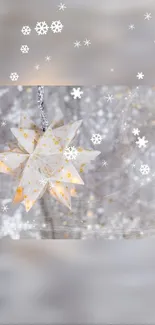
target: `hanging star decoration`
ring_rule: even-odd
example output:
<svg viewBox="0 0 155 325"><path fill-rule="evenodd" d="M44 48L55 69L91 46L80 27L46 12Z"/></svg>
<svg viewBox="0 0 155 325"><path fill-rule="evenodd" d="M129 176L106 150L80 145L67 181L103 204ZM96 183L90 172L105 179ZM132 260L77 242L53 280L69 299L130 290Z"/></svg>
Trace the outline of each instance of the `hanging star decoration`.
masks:
<svg viewBox="0 0 155 325"><path fill-rule="evenodd" d="M81 120L65 125L59 122L57 118L50 125L45 132L41 130L26 116L23 113L21 116L19 128L12 128L11 131L17 140L19 144L11 144L9 150L0 154L0 172L12 175L17 181L17 187L13 202L18 203L23 202L24 205L27 212L31 209L37 199L40 199L47 190L53 197L66 206L71 210L71 197L76 195L74 184L79 184L83 185L84 183L80 175L83 171L86 164L95 159L100 153L99 151L84 150L82 147L76 148L78 153L73 165L72 161L67 159L64 153L74 138L82 122Z"/></svg>

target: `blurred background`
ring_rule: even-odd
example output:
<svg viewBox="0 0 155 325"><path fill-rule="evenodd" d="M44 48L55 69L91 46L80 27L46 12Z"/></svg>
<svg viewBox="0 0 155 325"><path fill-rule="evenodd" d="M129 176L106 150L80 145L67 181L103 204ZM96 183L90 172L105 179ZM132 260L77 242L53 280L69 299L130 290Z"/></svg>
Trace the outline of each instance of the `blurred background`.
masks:
<svg viewBox="0 0 155 325"><path fill-rule="evenodd" d="M37 201L33 208L27 214L22 204L18 205L11 204L15 191L15 184L14 179L7 175L0 173L0 237L10 237L14 239L25 238L48 239L72 239L105 238L109 239L138 238L155 235L155 219L154 215L155 205L154 201L155 193L155 149L154 145L155 129L155 87L136 87L131 89L124 86L103 86L81 87L82 92L81 99L74 99L71 93L73 88L68 86L63 87L47 86L45 90L45 110L49 123L51 122L57 112L61 110L63 114L65 123L82 119L83 123L72 145L100 151L102 153L86 169L82 176L85 186L76 186L78 196L72 199L72 211L69 210L46 193L42 199ZM41 127L40 112L37 106L37 87L13 86L15 87L1 87L0 92L0 151L3 152L7 147L7 143L14 138L9 128L18 126L21 111L27 112L37 125ZM136 143L138 137L133 134L133 128L138 128L140 137L144 136L148 142L145 148L140 149ZM91 140L92 135L98 133L103 139L100 144L93 144ZM150 170L145 175L140 172L141 165L147 165Z"/></svg>
<svg viewBox="0 0 155 325"><path fill-rule="evenodd" d="M114 0L91 0L87 1L77 0L65 0L66 9L62 12L57 6L61 3L57 0L32 0L23 1L19 0L0 0L0 42L1 46L0 57L0 84L3 85L13 84L9 77L11 72L16 72L19 76L19 80L14 82L15 84L32 85L40 84L49 85L68 85L81 84L85 85L100 84L116 85L120 84L127 85L136 85L138 80L136 76L138 72L143 72L145 78L139 82L146 85L155 85L154 69L155 41L154 31L155 19L155 4L154 0ZM54 34L50 29L45 36L38 36L34 29L37 22L44 21L50 26L52 21L60 20L64 26L62 32ZM29 25L32 30L30 35L24 36L21 32L22 27ZM20 50L22 45L28 45L30 49L28 54L22 54ZM144 19L144 16L147 12L152 14L150 20ZM80 41L81 45L78 49L73 46L76 41ZM86 39L90 40L91 45L87 47L83 42ZM51 56L51 60L48 63L44 57ZM129 26L133 24L135 29L130 30ZM36 65L39 65L39 70L36 70Z"/></svg>
<svg viewBox="0 0 155 325"><path fill-rule="evenodd" d="M155 321L154 298L155 300L155 260L154 241L150 239L144 239L139 241L135 240L120 242L121 241L71 241L15 241L1 241L0 254L0 324L17 324L21 325L26 324L99 324L130 325L149 324L153 325Z"/></svg>

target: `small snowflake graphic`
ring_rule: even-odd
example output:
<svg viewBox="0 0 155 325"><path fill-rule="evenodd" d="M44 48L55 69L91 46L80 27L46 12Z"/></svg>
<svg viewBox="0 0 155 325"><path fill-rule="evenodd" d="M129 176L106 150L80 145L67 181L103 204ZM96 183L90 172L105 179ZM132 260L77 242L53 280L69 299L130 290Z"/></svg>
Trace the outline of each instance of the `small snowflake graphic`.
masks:
<svg viewBox="0 0 155 325"><path fill-rule="evenodd" d="M114 99L113 95L109 94L106 96L103 97L107 100L107 102L113 103L112 102Z"/></svg>
<svg viewBox="0 0 155 325"><path fill-rule="evenodd" d="M23 26L21 31L23 34L24 35L29 35L31 32L31 28L28 26Z"/></svg>
<svg viewBox="0 0 155 325"><path fill-rule="evenodd" d="M76 88L73 88L71 94L75 100L76 99L78 98L81 99L81 94L82 96L83 92L80 87Z"/></svg>
<svg viewBox="0 0 155 325"><path fill-rule="evenodd" d="M79 41L75 41L74 43L74 47L80 48L79 47L81 46L81 42Z"/></svg>
<svg viewBox="0 0 155 325"><path fill-rule="evenodd" d="M60 33L62 31L63 27L62 23L59 21L53 21L51 25L51 27L50 27L54 34L55 33Z"/></svg>
<svg viewBox="0 0 155 325"><path fill-rule="evenodd" d="M83 45L88 47L90 44L91 46L91 44L90 40L86 39L82 42L85 44Z"/></svg>
<svg viewBox="0 0 155 325"><path fill-rule="evenodd" d="M134 24L130 24L128 27L129 31L130 30L136 29L135 28Z"/></svg>
<svg viewBox="0 0 155 325"><path fill-rule="evenodd" d="M29 47L26 45L22 45L20 49L23 54L27 54L29 51Z"/></svg>
<svg viewBox="0 0 155 325"><path fill-rule="evenodd" d="M40 65L36 64L34 68L37 70L41 69L40 68Z"/></svg>
<svg viewBox="0 0 155 325"><path fill-rule="evenodd" d="M64 156L65 156L67 160L75 160L78 154L78 153L77 149L73 146L71 147L66 148L64 152Z"/></svg>
<svg viewBox="0 0 155 325"><path fill-rule="evenodd" d="M138 141L137 139L136 143L140 149L141 148L143 148L141 147L145 148L147 143L148 143L148 139L147 141L144 135L142 138L138 137Z"/></svg>
<svg viewBox="0 0 155 325"><path fill-rule="evenodd" d="M103 167L107 167L108 165L107 161L103 160L102 165Z"/></svg>
<svg viewBox="0 0 155 325"><path fill-rule="evenodd" d="M144 20L150 20L152 18L151 13L145 13L144 16Z"/></svg>
<svg viewBox="0 0 155 325"><path fill-rule="evenodd" d="M49 189L51 190L56 186L51 182L53 181L49 181Z"/></svg>
<svg viewBox="0 0 155 325"><path fill-rule="evenodd" d="M46 56L45 59L45 61L49 62L51 60L51 56Z"/></svg>
<svg viewBox="0 0 155 325"><path fill-rule="evenodd" d="M7 122L6 124L6 121L2 121L1 124L2 127L6 126Z"/></svg>
<svg viewBox="0 0 155 325"><path fill-rule="evenodd" d="M44 178L46 177L42 178L39 180L39 182L40 184L44 186L48 183L48 178Z"/></svg>
<svg viewBox="0 0 155 325"><path fill-rule="evenodd" d="M135 136L139 136L140 130L138 128L134 128L132 131L132 134Z"/></svg>
<svg viewBox="0 0 155 325"><path fill-rule="evenodd" d="M65 4L61 3L58 5L59 10L60 10L64 11L66 8Z"/></svg>
<svg viewBox="0 0 155 325"><path fill-rule="evenodd" d="M140 167L140 171L142 175L148 175L150 172L150 167L147 165L141 165Z"/></svg>
<svg viewBox="0 0 155 325"><path fill-rule="evenodd" d="M10 79L13 81L17 81L19 77L19 76L16 72L12 72L10 75Z"/></svg>
<svg viewBox="0 0 155 325"><path fill-rule="evenodd" d="M7 212L9 209L7 205L3 205L1 208L3 212Z"/></svg>
<svg viewBox="0 0 155 325"><path fill-rule="evenodd" d="M103 140L101 135L99 134L93 134L91 140L93 143L94 144L100 144L102 141Z"/></svg>
<svg viewBox="0 0 155 325"><path fill-rule="evenodd" d="M38 35L46 35L48 31L49 27L46 23L45 21L41 22L37 22L35 29Z"/></svg>
<svg viewBox="0 0 155 325"><path fill-rule="evenodd" d="M144 78L144 74L142 72L138 72L137 75L137 77L139 80Z"/></svg>

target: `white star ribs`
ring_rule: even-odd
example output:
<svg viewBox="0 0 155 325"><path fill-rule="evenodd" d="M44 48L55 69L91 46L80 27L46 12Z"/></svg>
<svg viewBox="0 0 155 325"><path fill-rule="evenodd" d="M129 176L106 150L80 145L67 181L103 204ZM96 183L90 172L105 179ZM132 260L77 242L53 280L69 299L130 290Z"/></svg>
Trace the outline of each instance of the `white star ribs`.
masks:
<svg viewBox="0 0 155 325"><path fill-rule="evenodd" d="M83 148L77 148L78 154L73 163L65 157L64 153L66 149L70 144L74 138L82 122L83 121L79 121L58 127L55 125L59 125L57 117L55 119L44 133L26 116L22 113L19 128L12 128L11 130L18 142L18 146L11 146L10 150L2 153L0 153L0 172L13 175L18 181L18 186L14 198L14 203L24 202L27 213L38 199L42 197L46 190L61 203L70 209L71 209L71 196L75 196L76 193L74 184L84 184L82 179L79 173L82 173L86 164L95 159L100 153L99 151L84 150ZM43 182L39 181L42 179L46 180Z"/></svg>

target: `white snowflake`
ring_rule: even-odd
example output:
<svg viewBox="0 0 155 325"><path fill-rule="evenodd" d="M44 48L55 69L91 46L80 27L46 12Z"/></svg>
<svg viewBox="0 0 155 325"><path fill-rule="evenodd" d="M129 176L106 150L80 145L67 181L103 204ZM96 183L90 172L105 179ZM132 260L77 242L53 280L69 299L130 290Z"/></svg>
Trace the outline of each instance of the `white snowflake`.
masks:
<svg viewBox="0 0 155 325"><path fill-rule="evenodd" d="M29 35L31 32L31 28L28 26L23 26L21 31L23 34L24 35Z"/></svg>
<svg viewBox="0 0 155 325"><path fill-rule="evenodd" d="M22 92L23 90L23 86L19 85L18 84L17 88L19 92Z"/></svg>
<svg viewBox="0 0 155 325"><path fill-rule="evenodd" d="M113 95L109 94L106 96L103 97L107 100L107 102L113 103L112 102L114 99Z"/></svg>
<svg viewBox="0 0 155 325"><path fill-rule="evenodd" d="M39 70L40 69L40 65L36 64L35 67L36 70Z"/></svg>
<svg viewBox="0 0 155 325"><path fill-rule="evenodd" d="M3 212L7 212L9 209L7 205L3 205L1 208Z"/></svg>
<svg viewBox="0 0 155 325"><path fill-rule="evenodd" d="M144 78L144 74L142 72L138 72L137 75L137 77L139 80Z"/></svg>
<svg viewBox="0 0 155 325"><path fill-rule="evenodd" d="M108 164L107 161L103 160L102 164L103 168L105 166L106 168Z"/></svg>
<svg viewBox="0 0 155 325"><path fill-rule="evenodd" d="M75 41L74 43L74 47L80 48L79 47L81 46L81 42L79 41Z"/></svg>
<svg viewBox="0 0 155 325"><path fill-rule="evenodd" d="M20 49L23 54L27 54L29 51L29 47L26 45L22 45Z"/></svg>
<svg viewBox="0 0 155 325"><path fill-rule="evenodd" d="M19 77L19 76L16 72L12 72L10 75L10 79L13 81L17 81Z"/></svg>
<svg viewBox="0 0 155 325"><path fill-rule="evenodd" d="M73 146L66 148L64 152L64 155L67 160L75 160L78 154L78 153L77 149Z"/></svg>
<svg viewBox="0 0 155 325"><path fill-rule="evenodd" d="M92 44L91 43L90 40L86 39L85 41L84 39L84 46L88 46Z"/></svg>
<svg viewBox="0 0 155 325"><path fill-rule="evenodd" d="M130 29L128 30L132 30L136 28L135 27L134 24L130 24L128 28Z"/></svg>
<svg viewBox="0 0 155 325"><path fill-rule="evenodd" d="M136 143L140 149L141 147L145 148L147 143L148 143L148 139L147 141L144 135L142 138L138 137L138 141L137 139Z"/></svg>
<svg viewBox="0 0 155 325"><path fill-rule="evenodd" d="M51 182L53 181L49 180L49 188L50 190L54 188L56 186Z"/></svg>
<svg viewBox="0 0 155 325"><path fill-rule="evenodd" d="M40 184L45 186L47 184L48 180L48 178L44 178L46 177L42 178L39 180L39 182Z"/></svg>
<svg viewBox="0 0 155 325"><path fill-rule="evenodd" d="M138 128L134 128L132 131L132 134L135 136L139 136L140 130Z"/></svg>
<svg viewBox="0 0 155 325"><path fill-rule="evenodd" d="M145 21L146 20L150 20L152 18L151 13L145 13L144 16Z"/></svg>
<svg viewBox="0 0 155 325"><path fill-rule="evenodd" d="M59 10L60 10L64 11L66 8L65 4L61 3L58 5Z"/></svg>
<svg viewBox="0 0 155 325"><path fill-rule="evenodd" d="M101 135L99 134L93 134L91 140L93 143L94 144L100 144L102 141L103 140Z"/></svg>
<svg viewBox="0 0 155 325"><path fill-rule="evenodd" d="M50 27L54 34L55 33L60 33L62 31L63 27L62 23L60 22L62 21L53 21L51 25L51 27Z"/></svg>
<svg viewBox="0 0 155 325"><path fill-rule="evenodd" d="M49 27L46 23L45 21L41 22L37 22L35 29L38 35L46 35L48 31Z"/></svg>
<svg viewBox="0 0 155 325"><path fill-rule="evenodd" d="M2 223L1 227L0 232L1 237L9 236L13 239L16 240L20 239L20 232L22 231L26 231L34 229L34 226L27 221L26 223L22 222L21 217L20 215L16 215L15 217L7 217L6 219L6 216L2 218Z"/></svg>
<svg viewBox="0 0 155 325"><path fill-rule="evenodd" d="M4 125L5 127L7 123L5 122L7 121L2 121L1 124L2 128Z"/></svg>
<svg viewBox="0 0 155 325"><path fill-rule="evenodd" d="M48 63L51 59L51 56L46 56L45 59Z"/></svg>
<svg viewBox="0 0 155 325"><path fill-rule="evenodd" d="M143 163L140 167L140 171L142 175L148 175L150 172L150 167L147 165L143 165Z"/></svg>
<svg viewBox="0 0 155 325"><path fill-rule="evenodd" d="M71 94L75 100L76 99L78 98L81 99L81 94L82 96L83 92L80 87L76 88L73 88Z"/></svg>

